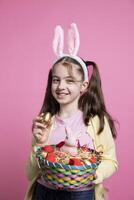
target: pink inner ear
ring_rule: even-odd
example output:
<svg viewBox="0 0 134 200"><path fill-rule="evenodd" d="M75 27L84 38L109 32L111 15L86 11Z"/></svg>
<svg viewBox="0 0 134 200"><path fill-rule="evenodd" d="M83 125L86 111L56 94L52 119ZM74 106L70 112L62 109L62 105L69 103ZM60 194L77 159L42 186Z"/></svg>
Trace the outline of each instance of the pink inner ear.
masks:
<svg viewBox="0 0 134 200"><path fill-rule="evenodd" d="M68 39L69 37L68 44L68 49L71 55L72 53L73 55L74 45L75 47L74 40L74 33L71 28L70 30L69 28L68 35Z"/></svg>
<svg viewBox="0 0 134 200"><path fill-rule="evenodd" d="M72 23L74 24L71 24L71 29L69 29L68 34L68 50L71 55L76 55L78 51L80 43L79 34L76 24Z"/></svg>

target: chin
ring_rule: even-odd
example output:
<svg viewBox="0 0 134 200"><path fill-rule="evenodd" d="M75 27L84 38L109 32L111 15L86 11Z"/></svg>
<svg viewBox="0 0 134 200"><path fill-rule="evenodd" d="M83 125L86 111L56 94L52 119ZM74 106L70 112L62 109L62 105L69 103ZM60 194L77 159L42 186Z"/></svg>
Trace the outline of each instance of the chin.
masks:
<svg viewBox="0 0 134 200"><path fill-rule="evenodd" d="M56 101L61 105L65 105L70 103L65 101L60 100L62 101L58 100Z"/></svg>
<svg viewBox="0 0 134 200"><path fill-rule="evenodd" d="M55 98L58 103L61 104L68 104L70 102L66 99L60 98Z"/></svg>

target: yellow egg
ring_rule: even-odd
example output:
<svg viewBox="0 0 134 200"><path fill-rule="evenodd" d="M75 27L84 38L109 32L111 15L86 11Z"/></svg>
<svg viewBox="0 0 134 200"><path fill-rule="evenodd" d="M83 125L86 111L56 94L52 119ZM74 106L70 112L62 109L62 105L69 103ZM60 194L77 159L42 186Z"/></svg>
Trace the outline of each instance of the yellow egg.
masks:
<svg viewBox="0 0 134 200"><path fill-rule="evenodd" d="M43 117L45 122L48 122L51 118L51 113L47 112L49 113L45 113L47 114Z"/></svg>

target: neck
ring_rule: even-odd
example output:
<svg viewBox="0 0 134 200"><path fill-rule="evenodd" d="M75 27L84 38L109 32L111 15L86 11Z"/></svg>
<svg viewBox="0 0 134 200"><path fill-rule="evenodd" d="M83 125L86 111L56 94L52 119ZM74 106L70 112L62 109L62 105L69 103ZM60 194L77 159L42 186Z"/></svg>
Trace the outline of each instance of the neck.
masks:
<svg viewBox="0 0 134 200"><path fill-rule="evenodd" d="M78 105L79 104L74 105L76 104L71 105L73 104L69 105L71 104L67 105L60 105L60 107L59 116L64 118L72 116L73 114L79 110Z"/></svg>

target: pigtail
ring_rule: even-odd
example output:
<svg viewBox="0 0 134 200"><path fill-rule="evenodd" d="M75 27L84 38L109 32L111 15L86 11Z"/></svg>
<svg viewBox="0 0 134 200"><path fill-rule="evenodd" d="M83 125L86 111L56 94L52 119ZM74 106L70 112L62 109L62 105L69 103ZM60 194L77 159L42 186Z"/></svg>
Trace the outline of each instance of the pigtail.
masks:
<svg viewBox="0 0 134 200"><path fill-rule="evenodd" d="M111 116L107 111L105 104L104 97L102 90L101 84L101 80L98 68L95 62L90 61L86 61L85 63L87 67L88 68L92 67L92 72L89 83L88 87L87 92L83 94L79 100L79 107L83 112L83 116L85 124L88 125L89 120L90 118L95 116L97 114L100 120L100 126L98 132L99 135L102 131L104 127L104 116L106 116L109 122L110 127L112 132L113 137L116 138L116 130L114 125L114 121Z"/></svg>

